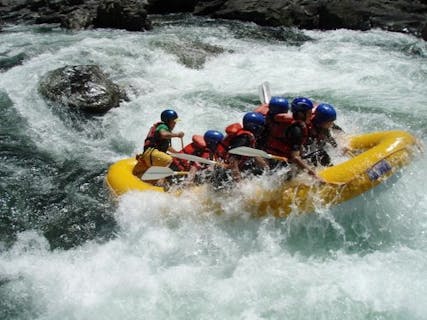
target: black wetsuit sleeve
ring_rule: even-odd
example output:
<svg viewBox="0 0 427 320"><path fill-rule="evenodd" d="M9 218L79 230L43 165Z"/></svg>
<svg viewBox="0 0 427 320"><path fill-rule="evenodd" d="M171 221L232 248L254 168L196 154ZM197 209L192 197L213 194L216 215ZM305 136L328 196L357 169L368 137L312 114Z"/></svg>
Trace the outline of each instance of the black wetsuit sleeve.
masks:
<svg viewBox="0 0 427 320"><path fill-rule="evenodd" d="M292 151L300 151L301 147L303 143L303 129L299 126L293 125L295 126L290 126L287 132L286 136Z"/></svg>

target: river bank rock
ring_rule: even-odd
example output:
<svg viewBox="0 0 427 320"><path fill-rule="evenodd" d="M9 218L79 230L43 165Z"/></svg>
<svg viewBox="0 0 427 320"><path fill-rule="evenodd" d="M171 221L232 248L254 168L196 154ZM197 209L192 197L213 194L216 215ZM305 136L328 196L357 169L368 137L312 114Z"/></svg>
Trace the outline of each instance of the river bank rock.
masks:
<svg viewBox="0 0 427 320"><path fill-rule="evenodd" d="M151 24L147 16L147 12L145 8L145 1L139 0L0 0L0 14L2 23L31 23L35 24L50 23L55 23L60 24L64 28L76 30L91 28L112 28L123 29L131 31L142 31L151 29Z"/></svg>
<svg viewBox="0 0 427 320"><path fill-rule="evenodd" d="M79 65L75 66L67 66L48 72L39 84L39 92L47 99L57 105L92 114L102 114L113 108L118 107L121 100L127 100L126 94L117 84L113 83L103 71L96 65Z"/></svg>
<svg viewBox="0 0 427 320"><path fill-rule="evenodd" d="M108 0L0 0L0 14L2 22L11 23L23 22L36 23L59 23L62 27L72 29L83 29L96 27L117 28L135 31L151 30L151 23L147 14L160 14L185 12L217 18L230 19L253 22L265 26L278 26L325 30L344 28L358 30L368 30L372 28L378 28L390 31L409 33L426 39L427 9L427 0L421 0L261 0Z"/></svg>
<svg viewBox="0 0 427 320"><path fill-rule="evenodd" d="M380 28L385 30L410 33L420 37L427 18L427 1L407 0L398 0L394 1L382 0L321 0L317 1L303 0L199 0L192 13L202 15L208 15L216 18L233 19L256 22L261 25L290 27L295 26L300 28L309 29L329 30L342 28L358 30L367 30L373 28Z"/></svg>

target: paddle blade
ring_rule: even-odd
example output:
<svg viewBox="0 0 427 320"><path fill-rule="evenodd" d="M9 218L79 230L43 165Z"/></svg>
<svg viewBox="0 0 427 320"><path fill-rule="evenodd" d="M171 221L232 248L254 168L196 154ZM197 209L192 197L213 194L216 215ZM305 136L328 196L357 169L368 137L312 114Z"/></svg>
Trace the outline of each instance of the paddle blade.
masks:
<svg viewBox="0 0 427 320"><path fill-rule="evenodd" d="M259 86L259 97L262 104L268 104L271 98L271 94L270 87L269 83L266 81Z"/></svg>
<svg viewBox="0 0 427 320"><path fill-rule="evenodd" d="M177 158L195 162L207 164L212 165L218 164L216 163L218 162L211 160L200 157L188 154L182 153L169 153L171 156Z"/></svg>
<svg viewBox="0 0 427 320"><path fill-rule="evenodd" d="M156 180L165 178L170 176L177 175L184 175L189 173L187 172L182 171L176 172L167 167L153 166L152 166L145 172L141 178L143 180Z"/></svg>
<svg viewBox="0 0 427 320"><path fill-rule="evenodd" d="M251 157L260 157L269 159L273 159L287 162L288 158L269 154L262 150L252 148L244 146L240 147L238 147L228 151L229 153L239 155Z"/></svg>

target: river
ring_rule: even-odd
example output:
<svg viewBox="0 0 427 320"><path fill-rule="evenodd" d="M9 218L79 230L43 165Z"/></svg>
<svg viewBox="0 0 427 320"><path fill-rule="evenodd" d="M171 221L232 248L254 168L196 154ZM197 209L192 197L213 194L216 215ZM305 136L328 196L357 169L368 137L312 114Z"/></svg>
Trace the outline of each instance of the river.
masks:
<svg viewBox="0 0 427 320"><path fill-rule="evenodd" d="M244 192L223 204L220 214L203 205L203 199L191 194L178 198L168 194L129 193L117 200L112 198L103 182L109 164L141 151L146 132L164 108L175 108L181 119L176 128L185 132L184 142L208 129L224 130L225 125L236 121L259 104L258 87L264 81L269 81L273 95L304 96L335 105L338 113L337 122L348 134L397 129L408 130L427 145L427 42L408 35L375 30L366 32L342 30L324 32L260 27L253 24L176 15L154 18L154 31L141 33L113 30L64 31L54 26L6 26L0 34L0 59L23 58L22 63L0 73L0 192L0 319L359 319L427 319L427 197L423 186L427 176L427 159L420 153L409 166L387 184L339 206L319 209L314 214L292 215L286 219L252 218L240 205ZM97 64L125 89L130 99L105 115L83 119L75 119L47 104L38 93L38 81L49 71L66 65Z"/></svg>

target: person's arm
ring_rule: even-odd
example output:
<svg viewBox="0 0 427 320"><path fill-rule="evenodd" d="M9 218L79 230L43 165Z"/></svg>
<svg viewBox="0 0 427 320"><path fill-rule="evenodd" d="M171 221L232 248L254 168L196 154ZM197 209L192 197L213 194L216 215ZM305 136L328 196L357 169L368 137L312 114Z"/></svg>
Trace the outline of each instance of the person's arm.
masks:
<svg viewBox="0 0 427 320"><path fill-rule="evenodd" d="M297 165L300 169L305 170L311 175L317 178L319 178L318 177L315 171L308 166L301 158L300 153L299 151L292 151L291 154L291 158L290 156L289 160Z"/></svg>
<svg viewBox="0 0 427 320"><path fill-rule="evenodd" d="M237 155L233 155L231 153L228 159L228 168L231 170L233 178L236 182L241 180L241 175L239 167L239 163L242 157ZM230 150L238 147L245 146L250 146L251 142L250 137L247 135L241 135L234 138L233 139L230 144L229 149Z"/></svg>
<svg viewBox="0 0 427 320"><path fill-rule="evenodd" d="M289 160L297 165L300 169L305 170L311 175L320 180L321 180L317 175L315 171L306 164L301 158L300 150L303 143L303 132L301 127L297 126L293 126L289 128L287 137L291 143L291 152Z"/></svg>
<svg viewBox="0 0 427 320"><path fill-rule="evenodd" d="M176 132L176 133L165 130L160 130L159 132L159 136L161 139L165 139L180 138L184 137L184 132L180 131L181 132Z"/></svg>

